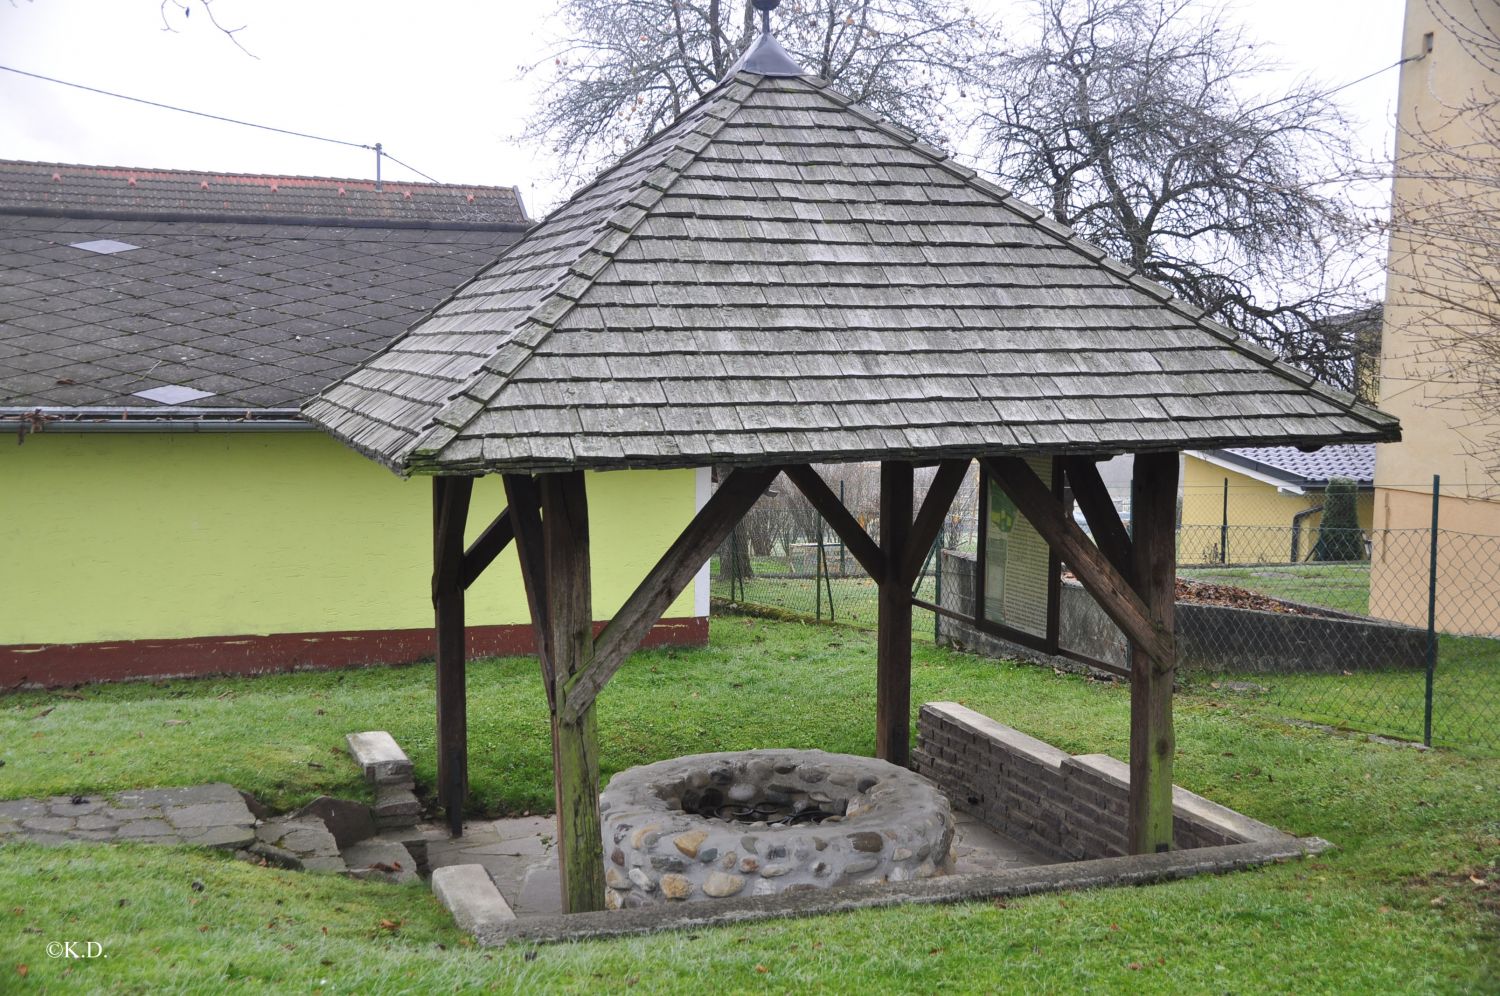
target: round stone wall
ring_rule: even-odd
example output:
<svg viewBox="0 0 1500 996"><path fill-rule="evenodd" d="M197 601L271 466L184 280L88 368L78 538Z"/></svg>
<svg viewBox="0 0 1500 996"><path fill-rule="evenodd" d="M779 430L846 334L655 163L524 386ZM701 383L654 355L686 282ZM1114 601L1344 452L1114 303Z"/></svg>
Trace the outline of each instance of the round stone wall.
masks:
<svg viewBox="0 0 1500 996"><path fill-rule="evenodd" d="M843 884L926 878L946 872L954 824L947 799L923 776L880 760L811 750L760 750L694 755L638 767L616 774L600 797L608 907L621 908L678 900L703 900L827 888Z"/></svg>

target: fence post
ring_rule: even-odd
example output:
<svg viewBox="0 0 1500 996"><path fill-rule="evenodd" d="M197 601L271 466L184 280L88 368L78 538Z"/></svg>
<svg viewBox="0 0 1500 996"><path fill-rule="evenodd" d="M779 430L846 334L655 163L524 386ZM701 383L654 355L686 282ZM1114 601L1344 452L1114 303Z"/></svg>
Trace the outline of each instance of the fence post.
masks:
<svg viewBox="0 0 1500 996"><path fill-rule="evenodd" d="M1227 564L1227 548L1229 528L1228 518L1229 480L1226 476L1223 481L1223 493L1221 527L1220 564Z"/></svg>
<svg viewBox="0 0 1500 996"><path fill-rule="evenodd" d="M932 556L934 573L934 604L941 606L942 590L942 531L939 531L938 537L934 541ZM940 630L941 616L934 611L933 615L934 627L934 645L940 645Z"/></svg>
<svg viewBox="0 0 1500 996"><path fill-rule="evenodd" d="M839 552L840 574L841 578L847 576L846 555L846 546L841 536L839 542ZM841 507L847 508L845 501L845 482L841 479L839 483L839 499Z"/></svg>
<svg viewBox="0 0 1500 996"><path fill-rule="evenodd" d="M1433 701L1437 652L1437 637L1435 623L1435 613L1438 565L1440 476L1434 474L1433 481L1430 547L1427 651L1425 685L1424 724L1424 745L1430 747L1432 739Z"/></svg>
<svg viewBox="0 0 1500 996"><path fill-rule="evenodd" d="M823 593L822 580L824 565L824 542L823 529L824 525L821 516L816 516L816 525L817 543L816 547L814 581L816 604L816 618L821 622L822 614L822 597Z"/></svg>

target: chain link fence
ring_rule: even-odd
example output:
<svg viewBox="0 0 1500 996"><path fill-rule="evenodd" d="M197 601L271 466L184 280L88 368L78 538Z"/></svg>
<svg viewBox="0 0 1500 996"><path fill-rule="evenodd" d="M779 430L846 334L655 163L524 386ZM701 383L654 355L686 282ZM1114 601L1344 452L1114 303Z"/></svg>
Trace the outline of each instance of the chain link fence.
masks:
<svg viewBox="0 0 1500 996"><path fill-rule="evenodd" d="M1413 741L1500 750L1500 537L1442 529L1375 529L1372 492L1335 482L1326 489L1298 492L1186 481L1179 496L1177 631L1180 681L1189 690L1234 701L1258 702L1280 715ZM877 586L793 485L781 478L722 547L711 568L715 608L875 628ZM981 488L972 468L914 590L917 597L973 619ZM1065 570L1059 598L1058 647L1065 652L1127 667L1128 650L1123 636ZM1045 655L917 607L913 614L914 638L1075 668L1077 661ZM825 480L872 537L879 536L877 464L820 467ZM1111 488L1124 520L1130 521L1128 484ZM918 472L916 504L919 508L932 472Z"/></svg>

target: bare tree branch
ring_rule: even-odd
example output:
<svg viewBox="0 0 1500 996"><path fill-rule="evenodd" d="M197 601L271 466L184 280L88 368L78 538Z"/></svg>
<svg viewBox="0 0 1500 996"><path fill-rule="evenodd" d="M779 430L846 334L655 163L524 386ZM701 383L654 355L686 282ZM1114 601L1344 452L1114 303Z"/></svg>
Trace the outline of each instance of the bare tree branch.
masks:
<svg viewBox="0 0 1500 996"><path fill-rule="evenodd" d="M245 29L247 25L231 28L219 21L213 9L214 0L160 0L159 12L164 31L178 34L178 29L171 22L168 15L173 7L179 12L184 20L189 20L195 2L209 20L212 26L224 35L247 56L258 59L256 55L248 50L238 38L238 34Z"/></svg>
<svg viewBox="0 0 1500 996"><path fill-rule="evenodd" d="M563 0L559 11L564 40L550 58L522 70L549 76L543 105L529 120L524 138L547 143L570 178L582 178L635 147L715 87L756 36L754 11L749 0ZM948 142L956 96L986 78L993 33L959 0L789 0L775 13L776 37L807 70L828 79L850 96L939 144Z"/></svg>
<svg viewBox="0 0 1500 996"><path fill-rule="evenodd" d="M1092 241L1225 324L1324 380L1352 390L1362 387L1358 354L1372 345L1335 317L1369 307L1363 287L1378 264L1367 220L1341 195L1325 193L1331 179L1353 177L1348 121L1329 95L1305 80L1277 99L1257 104L1245 94L1270 65L1222 11L1184 0L1031 0L1041 35L1035 45L1007 54L990 85L994 96L981 117L987 157L1004 182Z"/></svg>

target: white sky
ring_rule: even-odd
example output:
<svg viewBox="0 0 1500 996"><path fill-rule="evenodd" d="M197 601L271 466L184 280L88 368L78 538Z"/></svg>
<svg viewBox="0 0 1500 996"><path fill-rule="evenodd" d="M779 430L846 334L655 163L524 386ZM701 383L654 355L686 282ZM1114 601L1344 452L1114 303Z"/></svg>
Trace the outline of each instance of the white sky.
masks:
<svg viewBox="0 0 1500 996"><path fill-rule="evenodd" d="M172 17L180 33L163 32L158 0L0 0L0 65L203 111L361 143L383 142L389 152L442 182L519 186L532 215L541 215L567 192L552 179L548 157L514 140L536 98L537 81L519 82L517 67L549 53L554 3L544 0L415 3L402 0L218 0L214 9L224 24L248 24L239 37L258 59L247 58L200 17ZM0 158L238 172L373 177L373 153L193 118L0 72ZM1235 14L1291 71L1337 85L1386 66L1398 59L1403 0L1245 0ZM1374 153L1390 147L1397 75L1393 70L1340 95L1363 125L1359 144ZM1002 16L1015 5L1009 0L976 0ZM388 162L388 179L420 179Z"/></svg>

